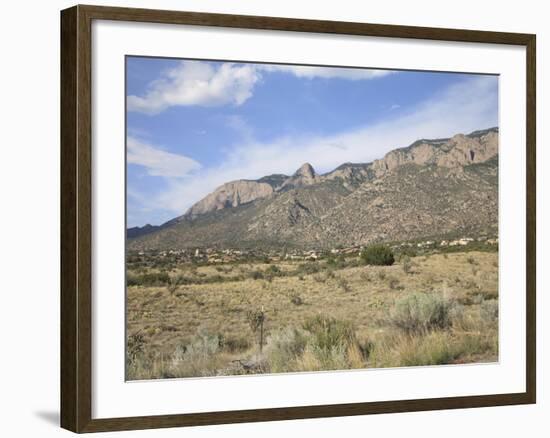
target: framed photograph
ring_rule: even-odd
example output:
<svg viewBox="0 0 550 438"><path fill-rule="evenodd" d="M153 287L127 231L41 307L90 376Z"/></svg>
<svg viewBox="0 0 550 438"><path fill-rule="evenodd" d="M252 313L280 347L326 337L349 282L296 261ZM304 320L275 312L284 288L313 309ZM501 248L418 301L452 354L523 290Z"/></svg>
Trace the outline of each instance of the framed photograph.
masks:
<svg viewBox="0 0 550 438"><path fill-rule="evenodd" d="M536 403L535 277L535 35L480 31L88 6L76 6L61 12L61 424L76 433Z"/></svg>

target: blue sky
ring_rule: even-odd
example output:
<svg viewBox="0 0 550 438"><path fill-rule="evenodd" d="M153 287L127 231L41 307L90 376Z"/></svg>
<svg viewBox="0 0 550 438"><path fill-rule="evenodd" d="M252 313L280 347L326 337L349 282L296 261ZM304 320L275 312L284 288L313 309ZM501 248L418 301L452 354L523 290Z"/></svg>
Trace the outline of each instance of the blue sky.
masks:
<svg viewBox="0 0 550 438"><path fill-rule="evenodd" d="M326 172L345 162L367 162L381 157L390 150L407 145L420 138L446 137L498 125L498 77L484 75L275 65L127 57L127 219L129 227L148 223L159 224L182 214L193 204L222 184L235 179L253 179L274 173L291 174L305 162L310 162L319 174Z"/></svg>

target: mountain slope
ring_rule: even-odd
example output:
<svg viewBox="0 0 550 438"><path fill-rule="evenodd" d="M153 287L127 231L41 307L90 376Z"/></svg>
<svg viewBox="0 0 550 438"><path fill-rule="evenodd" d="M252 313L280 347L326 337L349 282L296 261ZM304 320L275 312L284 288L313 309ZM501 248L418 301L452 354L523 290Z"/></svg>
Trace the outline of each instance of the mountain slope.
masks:
<svg viewBox="0 0 550 438"><path fill-rule="evenodd" d="M399 167L393 172L384 174L381 178L365 183L321 219L316 231L327 243L348 245L363 244L374 241L401 240L422 237L445 236L455 233L495 234L497 224L498 194L496 188L499 162L495 159L489 162L471 165L463 168L444 168L433 165L423 166L408 164Z"/></svg>
<svg viewBox="0 0 550 438"><path fill-rule="evenodd" d="M203 247L251 247L292 246L304 248L314 248L362 244L376 241L409 239L432 236L442 236L460 233L495 234L498 221L498 127L466 135L458 134L449 139L420 140L405 148L396 149L371 163L346 163L323 175L316 174L312 166L306 162L293 176L271 175L256 181L240 180L225 184L194 205L182 216L163 225L157 230L128 240L129 249Z"/></svg>

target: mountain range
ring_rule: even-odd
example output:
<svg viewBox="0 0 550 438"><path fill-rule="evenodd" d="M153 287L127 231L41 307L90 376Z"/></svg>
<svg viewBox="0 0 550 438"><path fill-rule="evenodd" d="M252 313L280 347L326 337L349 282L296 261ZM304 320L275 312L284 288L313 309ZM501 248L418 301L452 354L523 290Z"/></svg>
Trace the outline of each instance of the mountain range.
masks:
<svg viewBox="0 0 550 438"><path fill-rule="evenodd" d="M496 235L498 225L498 127L441 139L421 139L406 147L390 151L383 158L367 163L345 163L328 173L318 175L310 163L305 163L292 175L274 174L255 180L240 180L227 182L193 205L184 214L161 225L128 228L128 249L167 249L201 247L262 248L280 247L313 248L359 245L383 241L395 241L468 235Z"/></svg>

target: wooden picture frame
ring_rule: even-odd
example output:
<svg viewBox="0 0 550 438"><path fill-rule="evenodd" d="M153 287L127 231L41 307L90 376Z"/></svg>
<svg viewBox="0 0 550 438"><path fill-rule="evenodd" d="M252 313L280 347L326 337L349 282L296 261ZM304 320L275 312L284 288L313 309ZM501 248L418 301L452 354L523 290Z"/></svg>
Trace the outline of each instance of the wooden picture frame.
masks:
<svg viewBox="0 0 550 438"><path fill-rule="evenodd" d="M80 5L61 11L61 427L76 432L91 432L298 419L508 405L536 403L536 288L535 281L536 251L535 247L536 189L535 149L536 129L536 80L535 75L536 35L527 34L311 20L283 18L88 6ZM118 418L92 419L92 192L92 158L91 154L92 114L91 72L92 68L92 24L93 20L106 20L301 32L496 44L526 47L526 124L527 167L526 218L527 224L526 247L526 391L518 393L324 405Z"/></svg>

